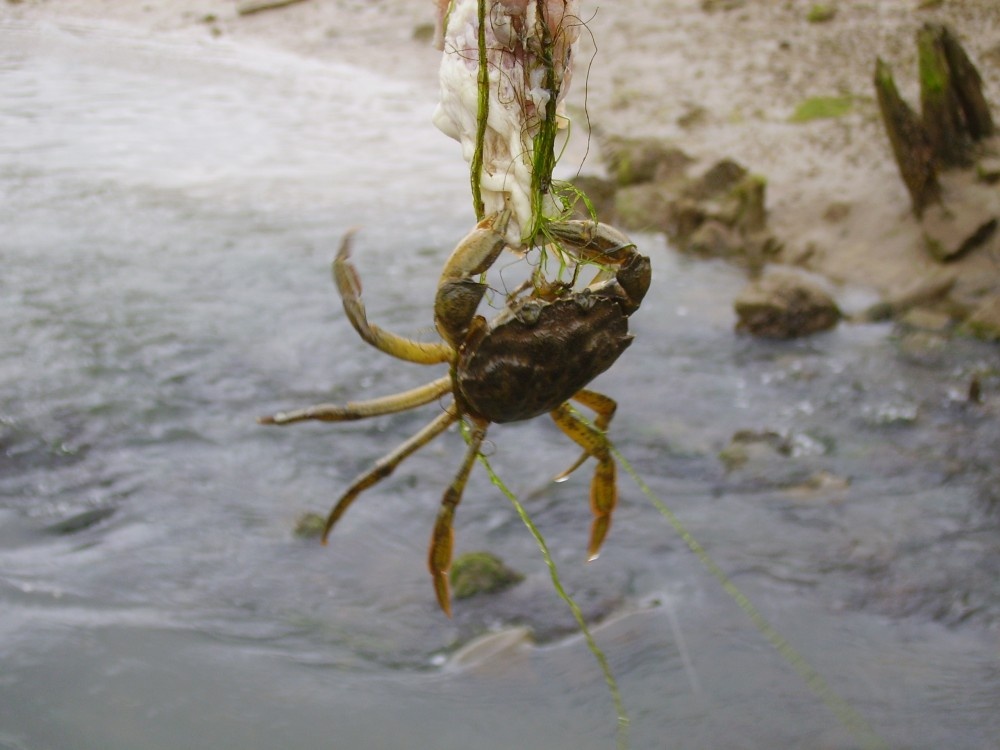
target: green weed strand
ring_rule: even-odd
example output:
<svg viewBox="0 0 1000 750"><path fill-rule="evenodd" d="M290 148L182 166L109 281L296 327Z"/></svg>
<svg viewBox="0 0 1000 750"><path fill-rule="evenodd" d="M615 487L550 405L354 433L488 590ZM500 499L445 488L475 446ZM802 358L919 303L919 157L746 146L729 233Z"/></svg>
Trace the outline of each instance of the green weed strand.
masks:
<svg viewBox="0 0 1000 750"><path fill-rule="evenodd" d="M478 0L478 51L477 92L478 96L476 145L470 165L471 187L475 214L478 222L485 218L485 207L482 199L481 182L484 157L484 143L489 111L489 74L486 41L486 0Z"/></svg>
<svg viewBox="0 0 1000 750"><path fill-rule="evenodd" d="M535 540L548 567L555 591L570 609L585 640L589 649L598 663L612 698L617 716L616 742L618 750L627 750L630 721L626 713L618 685L612 673L607 658L594 639L581 610L562 585L555 563L550 553L545 539L516 496L502 481L494 471L487 458L479 453L479 459L489 475L491 481L509 500Z"/></svg>

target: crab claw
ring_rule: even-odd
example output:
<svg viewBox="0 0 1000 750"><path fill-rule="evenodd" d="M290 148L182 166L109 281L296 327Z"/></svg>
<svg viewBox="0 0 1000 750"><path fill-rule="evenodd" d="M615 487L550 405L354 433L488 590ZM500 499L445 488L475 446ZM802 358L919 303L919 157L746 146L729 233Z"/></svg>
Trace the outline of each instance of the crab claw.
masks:
<svg viewBox="0 0 1000 750"><path fill-rule="evenodd" d="M511 209L506 209L480 222L456 247L446 263L439 282L435 303L435 324L441 336L456 350L461 347L477 308L486 290L486 286L472 279L473 276L484 273L495 261L506 245L505 233L512 214Z"/></svg>
<svg viewBox="0 0 1000 750"><path fill-rule="evenodd" d="M611 516L617 502L616 465L609 456L600 459L591 484L590 501L593 518L588 546L588 561L594 561L599 555L600 549L611 525Z"/></svg>

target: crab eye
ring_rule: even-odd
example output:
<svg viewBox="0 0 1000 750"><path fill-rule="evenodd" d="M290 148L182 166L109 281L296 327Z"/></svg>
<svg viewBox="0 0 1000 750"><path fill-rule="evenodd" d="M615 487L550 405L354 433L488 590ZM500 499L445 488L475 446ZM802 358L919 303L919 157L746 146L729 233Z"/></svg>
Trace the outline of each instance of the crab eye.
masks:
<svg viewBox="0 0 1000 750"><path fill-rule="evenodd" d="M573 295L573 300L580 309L585 312L591 309L595 303L595 298L590 292L590 290L584 290Z"/></svg>
<svg viewBox="0 0 1000 750"><path fill-rule="evenodd" d="M517 311L516 316L519 321L529 326L533 326L537 324L544 306L543 302L536 300L527 300Z"/></svg>

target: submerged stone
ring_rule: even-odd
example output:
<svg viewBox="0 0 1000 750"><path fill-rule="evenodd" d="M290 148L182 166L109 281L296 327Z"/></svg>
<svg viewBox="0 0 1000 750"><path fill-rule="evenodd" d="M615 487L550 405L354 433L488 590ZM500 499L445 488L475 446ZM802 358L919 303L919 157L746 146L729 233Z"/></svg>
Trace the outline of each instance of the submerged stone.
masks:
<svg viewBox="0 0 1000 750"><path fill-rule="evenodd" d="M294 531L295 536L302 538L312 538L321 536L325 527L326 521L326 517L314 512L305 512L297 519Z"/></svg>
<svg viewBox="0 0 1000 750"><path fill-rule="evenodd" d="M116 509L112 507L105 507L86 510L51 524L45 528L45 532L56 535L70 535L91 528L114 514Z"/></svg>
<svg viewBox="0 0 1000 750"><path fill-rule="evenodd" d="M456 599L468 598L479 594L496 592L507 588L523 580L523 575L509 568L496 556L487 552L471 552L459 556L452 564L450 575L453 594Z"/></svg>

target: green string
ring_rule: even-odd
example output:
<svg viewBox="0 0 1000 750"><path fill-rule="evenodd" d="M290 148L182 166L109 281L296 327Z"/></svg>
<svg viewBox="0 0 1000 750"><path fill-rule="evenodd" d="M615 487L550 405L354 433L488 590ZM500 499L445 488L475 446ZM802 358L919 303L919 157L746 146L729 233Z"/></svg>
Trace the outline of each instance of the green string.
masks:
<svg viewBox="0 0 1000 750"><path fill-rule="evenodd" d="M553 41L546 18L540 8L538 24L542 34L541 55L545 71L544 86L549 95L546 105L544 116L539 124L540 130L534 138L531 193L532 211L532 224L529 240L535 236L541 228L544 220L544 199L549 190L556 161L555 152L555 141L558 128L557 107L559 90L557 85L553 55Z"/></svg>
<svg viewBox="0 0 1000 750"><path fill-rule="evenodd" d="M470 166L470 173L474 210L478 222L485 218L485 207L482 199L481 182L484 158L484 143L489 111L489 74L486 41L486 0L478 0L478 52L477 93L478 97L476 143Z"/></svg>
<svg viewBox="0 0 1000 750"><path fill-rule="evenodd" d="M695 539L678 518L653 491L621 454L617 448L609 442L612 453L620 464L636 483L642 492L667 521L703 565L719 582L723 588L750 619L758 630L803 679L812 692L819 697L866 750L888 750L888 746L859 713L829 686L826 681L788 641L775 629L715 562L700 543Z"/></svg>
<svg viewBox="0 0 1000 750"><path fill-rule="evenodd" d="M506 486L494 471L487 458L481 452L478 457L488 474L492 482L509 500L535 540L548 567L553 584L557 593L569 607L586 642L589 649L597 661L603 673L605 681L611 694L617 716L616 742L618 750L627 750L630 721L626 713L619 689L606 657L595 641L579 606L566 591L562 584L554 561L543 536L513 492Z"/></svg>

